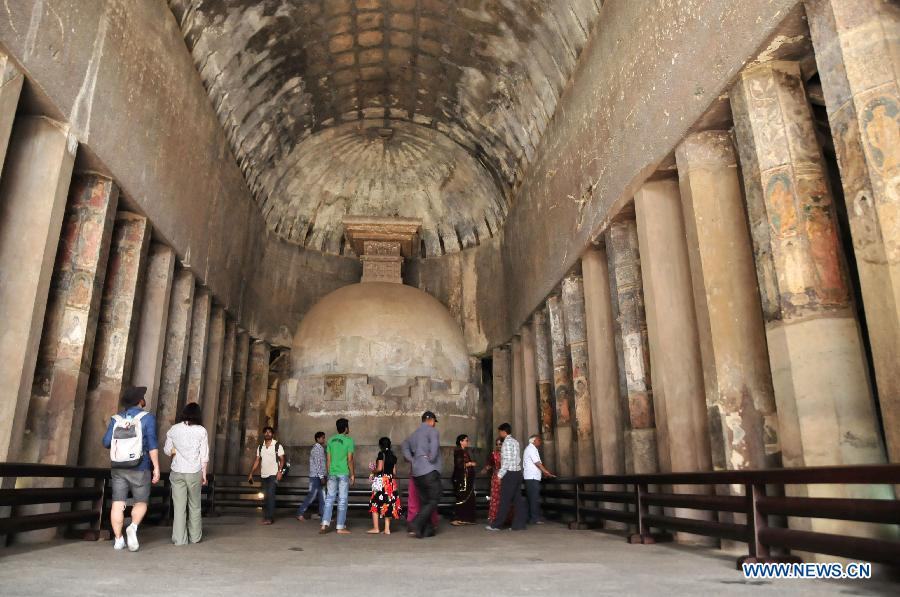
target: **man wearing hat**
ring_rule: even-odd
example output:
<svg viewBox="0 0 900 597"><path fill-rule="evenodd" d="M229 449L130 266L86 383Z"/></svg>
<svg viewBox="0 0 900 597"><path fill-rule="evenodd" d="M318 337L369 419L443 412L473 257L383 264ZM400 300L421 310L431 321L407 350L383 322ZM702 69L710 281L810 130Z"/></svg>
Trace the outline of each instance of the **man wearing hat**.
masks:
<svg viewBox="0 0 900 597"><path fill-rule="evenodd" d="M129 493L133 499L131 516L132 522L125 530L128 550L133 552L139 549L137 530L147 510L151 486L159 481L160 473L155 416L145 411L146 404L145 397L146 387L132 387L126 389L121 400L123 410L111 418L106 433L103 438L103 445L107 448L112 448L115 429L127 428L130 424L139 425L142 439L142 449L139 458L135 455L136 464L116 462L111 449L112 466L111 471L112 505L110 519L115 538L114 549L121 550L126 547L126 539L123 535L124 513Z"/></svg>
<svg viewBox="0 0 900 597"><path fill-rule="evenodd" d="M431 513L437 509L442 491L440 476L442 465L440 449L439 433L435 426L438 420L433 412L427 410L421 417L422 423L412 435L403 442L402 447L403 456L412 464L413 481L420 498L420 510L412 522L410 532L418 538L434 536L436 530L431 522Z"/></svg>

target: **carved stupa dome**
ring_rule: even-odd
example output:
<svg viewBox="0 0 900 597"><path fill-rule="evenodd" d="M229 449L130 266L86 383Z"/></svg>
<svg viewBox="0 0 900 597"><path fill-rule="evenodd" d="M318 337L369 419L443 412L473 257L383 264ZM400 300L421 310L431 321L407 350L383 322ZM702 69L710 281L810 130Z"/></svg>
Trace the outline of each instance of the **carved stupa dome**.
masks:
<svg viewBox="0 0 900 597"><path fill-rule="evenodd" d="M397 283L367 282L345 286L325 296L303 318L296 333L292 352L293 374L298 377L333 374L358 374L382 376L427 377L445 380L469 381L469 363L465 341L459 325L440 302L423 290Z"/></svg>

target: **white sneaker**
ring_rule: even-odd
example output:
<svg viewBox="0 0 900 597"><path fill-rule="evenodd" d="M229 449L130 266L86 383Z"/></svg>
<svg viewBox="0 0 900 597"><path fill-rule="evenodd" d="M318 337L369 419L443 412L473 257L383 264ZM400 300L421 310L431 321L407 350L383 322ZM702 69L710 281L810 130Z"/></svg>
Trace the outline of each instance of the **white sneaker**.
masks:
<svg viewBox="0 0 900 597"><path fill-rule="evenodd" d="M139 547L139 543L137 537L137 526L131 523L126 529L127 544L129 551L134 552L138 551Z"/></svg>
<svg viewBox="0 0 900 597"><path fill-rule="evenodd" d="M120 536L120 537L115 538L114 547L115 550L121 550L125 549L126 545L125 537L124 536Z"/></svg>

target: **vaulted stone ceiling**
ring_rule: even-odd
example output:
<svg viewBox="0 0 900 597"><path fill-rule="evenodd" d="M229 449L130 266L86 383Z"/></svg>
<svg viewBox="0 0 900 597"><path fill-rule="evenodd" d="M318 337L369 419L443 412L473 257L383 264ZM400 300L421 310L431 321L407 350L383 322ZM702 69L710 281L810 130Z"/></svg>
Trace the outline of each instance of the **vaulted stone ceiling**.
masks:
<svg viewBox="0 0 900 597"><path fill-rule="evenodd" d="M473 246L500 230L518 180L532 157L599 13L600 0L170 0L170 4L251 190L271 230L285 240L313 249L334 253L351 252L343 243L340 221L343 214L394 215L423 218L421 255L434 256Z"/></svg>

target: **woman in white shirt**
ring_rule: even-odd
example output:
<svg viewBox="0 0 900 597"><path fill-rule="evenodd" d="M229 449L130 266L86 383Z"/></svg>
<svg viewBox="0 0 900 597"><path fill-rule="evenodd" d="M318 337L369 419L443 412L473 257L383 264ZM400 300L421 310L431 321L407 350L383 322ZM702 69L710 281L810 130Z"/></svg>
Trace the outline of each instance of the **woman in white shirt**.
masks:
<svg viewBox="0 0 900 597"><path fill-rule="evenodd" d="M170 479L173 509L173 523L172 540L175 545L200 542L202 535L201 508L201 487L207 483L206 475L209 456L208 434L201 422L201 410L197 403L192 402L185 405L181 415L181 422L171 427L167 433L163 453L172 457L170 471Z"/></svg>

